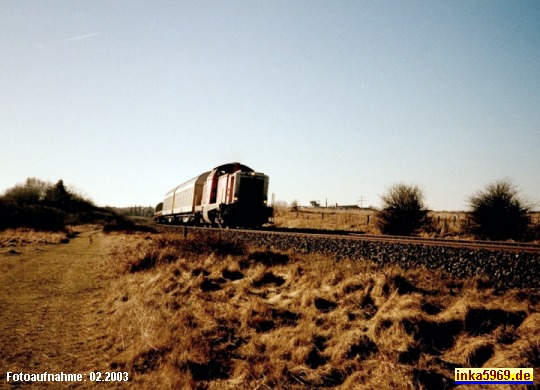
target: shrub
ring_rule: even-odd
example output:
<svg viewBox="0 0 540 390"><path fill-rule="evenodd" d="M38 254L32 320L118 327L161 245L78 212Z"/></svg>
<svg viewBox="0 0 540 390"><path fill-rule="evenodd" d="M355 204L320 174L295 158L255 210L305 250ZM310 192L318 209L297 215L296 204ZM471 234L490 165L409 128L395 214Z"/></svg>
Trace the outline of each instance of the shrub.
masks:
<svg viewBox="0 0 540 390"><path fill-rule="evenodd" d="M65 227L65 213L60 210L40 205L41 204L20 205L20 206L0 199L0 229L22 227L30 227L37 230L56 231L62 231Z"/></svg>
<svg viewBox="0 0 540 390"><path fill-rule="evenodd" d="M34 204L38 203L44 199L47 188L50 184L34 178L28 178L24 184L19 184L9 189L3 194L2 198L6 203L19 206Z"/></svg>
<svg viewBox="0 0 540 390"><path fill-rule="evenodd" d="M508 179L503 179L487 185L485 189L476 193L469 198L471 222L472 220L471 230L477 237L492 240L523 239L527 234L530 221L529 213L530 209L526 201L520 198L518 188Z"/></svg>
<svg viewBox="0 0 540 390"><path fill-rule="evenodd" d="M383 204L383 209L377 212L377 226L383 234L406 235L410 235L416 233L423 227L427 226L429 221L427 215L428 212L424 204L424 196L422 191L418 186L403 184L396 184L389 188L387 192L381 196Z"/></svg>
<svg viewBox="0 0 540 390"><path fill-rule="evenodd" d="M132 219L119 215L113 215L111 219L104 224L102 229L104 233L119 232L124 232L128 233L137 232L145 232L152 233L156 232L154 227L143 224L137 223Z"/></svg>
<svg viewBox="0 0 540 390"><path fill-rule="evenodd" d="M35 178L28 178L24 184L19 184L7 190L0 198L0 229L10 228L25 227L41 230L59 231L64 229L65 225L85 223L100 219L105 210L100 209L84 198L67 189L61 179L54 185Z"/></svg>

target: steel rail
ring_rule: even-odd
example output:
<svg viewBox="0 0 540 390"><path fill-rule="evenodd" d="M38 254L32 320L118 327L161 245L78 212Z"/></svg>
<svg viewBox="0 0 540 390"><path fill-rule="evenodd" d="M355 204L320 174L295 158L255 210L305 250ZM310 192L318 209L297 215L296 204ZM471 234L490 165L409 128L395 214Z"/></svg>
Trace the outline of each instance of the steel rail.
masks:
<svg viewBox="0 0 540 390"><path fill-rule="evenodd" d="M261 229L231 229L231 231L257 233L263 233L306 236L342 239L359 240L373 242L420 245L431 246L439 246L465 248L479 250L516 252L535 253L540 253L540 244L517 242L487 241L479 240L448 239L385 235L372 235L343 231L331 232L333 231L318 231L315 229L295 229L273 228L263 228ZM189 229L218 230L230 230L217 227L199 227L180 225L174 225L156 224L160 226L175 229L184 228Z"/></svg>

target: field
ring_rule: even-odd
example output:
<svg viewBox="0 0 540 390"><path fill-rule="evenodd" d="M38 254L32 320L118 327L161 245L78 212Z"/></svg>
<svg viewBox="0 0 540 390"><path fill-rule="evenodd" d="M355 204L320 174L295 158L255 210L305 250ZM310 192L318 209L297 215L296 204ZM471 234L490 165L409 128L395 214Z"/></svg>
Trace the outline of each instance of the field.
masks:
<svg viewBox="0 0 540 390"><path fill-rule="evenodd" d="M370 209L350 209L346 210L330 208L313 208L301 207L296 211L291 211L290 208L281 207L275 209L274 221L276 226L285 228L316 229L347 231L370 234L381 234L376 226L376 210ZM466 211L430 211L427 215L431 218L432 226L427 230L420 232L419 236L455 239L475 239L467 230L470 221ZM540 226L540 212L532 212L530 215L533 226Z"/></svg>
<svg viewBox="0 0 540 390"><path fill-rule="evenodd" d="M302 207L297 211L292 211L287 208L280 208L276 209L274 218L276 226L287 228L313 228L317 229L351 231L360 233L373 234L379 234L376 224L376 211L371 209L360 209L344 210L328 208L306 208ZM424 232L423 236L451 237L460 238L472 238L464 232L467 222L467 216L465 212L430 212L429 214L433 221L433 229L428 233Z"/></svg>
<svg viewBox="0 0 540 390"><path fill-rule="evenodd" d="M381 266L355 259L337 260L320 255L279 252L191 234L186 239L168 234L134 233L103 233L96 227L87 227L67 240L31 239L32 231L18 232L19 239L0 239L0 280L2 284L0 326L3 337L0 343L1 387L5 384L5 372L54 372L119 371L128 373L131 381L98 385L103 387L157 389L302 389L307 388L364 389L430 389L453 388L454 367L535 367L536 379L540 374L540 292L537 288L494 292L483 279L454 280L434 271ZM47 387L48 383L14 384L15 388ZM515 389L521 386L500 386L496 389ZM463 386L468 389L486 388L478 386Z"/></svg>

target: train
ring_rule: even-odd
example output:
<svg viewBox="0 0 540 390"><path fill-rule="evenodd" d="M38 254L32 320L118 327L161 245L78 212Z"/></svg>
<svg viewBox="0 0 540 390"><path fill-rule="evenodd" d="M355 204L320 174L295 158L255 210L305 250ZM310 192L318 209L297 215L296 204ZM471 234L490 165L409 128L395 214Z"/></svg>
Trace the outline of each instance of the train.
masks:
<svg viewBox="0 0 540 390"><path fill-rule="evenodd" d="M171 189L165 196L163 202L158 204L154 218L154 222L160 224L193 225L197 226L242 227L251 228L260 227L265 224L271 222L273 215L273 208L268 205L268 195L269 177L263 173L256 172L251 168L236 161L218 166L191 179Z"/></svg>

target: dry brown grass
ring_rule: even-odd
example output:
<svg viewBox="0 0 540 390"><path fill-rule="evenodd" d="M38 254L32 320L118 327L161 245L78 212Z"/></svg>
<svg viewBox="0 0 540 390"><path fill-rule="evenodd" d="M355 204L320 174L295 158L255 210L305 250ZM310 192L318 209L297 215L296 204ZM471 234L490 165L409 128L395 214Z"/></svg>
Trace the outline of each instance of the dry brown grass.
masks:
<svg viewBox="0 0 540 390"><path fill-rule="evenodd" d="M134 387L148 389L156 387L182 389L228 389L363 388L372 389L442 388L453 385L453 367L538 367L540 363L540 294L538 290L516 290L497 295L478 280L451 280L434 272L420 269L406 271L395 267L377 267L369 263L351 260L334 260L323 256L270 252L221 243L209 243L200 238L186 240L165 235L114 235L106 237L116 246L108 260L119 276L111 285L106 303L110 309L107 321L116 359L109 365L131 373Z"/></svg>
<svg viewBox="0 0 540 390"><path fill-rule="evenodd" d="M0 232L0 248L15 247L19 247L27 245L56 244L65 243L69 241L69 238L72 233L68 231L55 232L37 231L27 228L19 228L15 229L8 229Z"/></svg>

